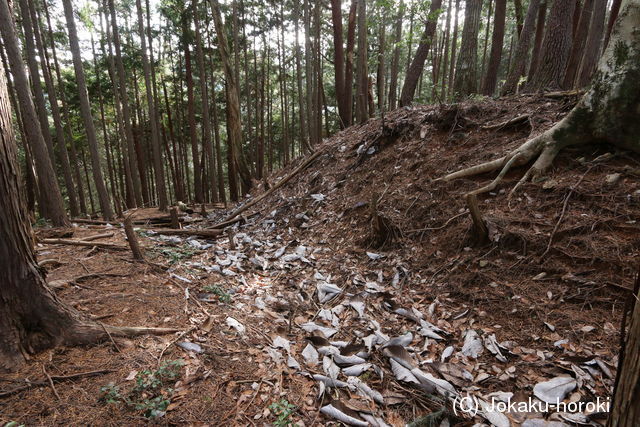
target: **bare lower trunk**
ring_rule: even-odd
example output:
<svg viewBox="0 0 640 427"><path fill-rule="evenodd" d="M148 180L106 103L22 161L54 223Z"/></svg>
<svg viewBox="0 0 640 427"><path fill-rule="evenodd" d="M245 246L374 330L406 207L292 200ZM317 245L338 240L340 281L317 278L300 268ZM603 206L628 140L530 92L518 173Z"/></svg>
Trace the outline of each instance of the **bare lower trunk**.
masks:
<svg viewBox="0 0 640 427"><path fill-rule="evenodd" d="M613 427L624 426L636 426L640 416L640 305L637 301L638 295L632 295L637 299L633 305L632 316L627 340L624 346L624 354L620 355L621 364L616 387L612 412L607 426Z"/></svg>
<svg viewBox="0 0 640 427"><path fill-rule="evenodd" d="M20 195L18 177L20 176L16 160L16 148L11 122L11 116L4 72L0 69L0 176L5 177L0 182L0 209L3 213L3 220L0 226L0 268L3 278L3 283L0 287L0 371L13 370L31 353L63 343L81 343L84 339L93 340L97 338L97 329L92 329L90 325L81 323L73 314L61 305L47 288L43 277L38 268L35 258L28 215L24 209L24 204Z"/></svg>

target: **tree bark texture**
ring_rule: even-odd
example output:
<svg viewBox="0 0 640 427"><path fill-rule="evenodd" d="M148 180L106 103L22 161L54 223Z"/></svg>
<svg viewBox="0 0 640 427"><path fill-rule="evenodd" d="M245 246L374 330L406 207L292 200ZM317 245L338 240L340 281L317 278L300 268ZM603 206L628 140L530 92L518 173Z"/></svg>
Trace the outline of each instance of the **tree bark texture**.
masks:
<svg viewBox="0 0 640 427"><path fill-rule="evenodd" d="M442 0L432 0L429 12L429 18L426 23L416 52L406 73L405 79L400 98L400 106L404 106L408 105L412 102L419 79L424 69L425 62L429 53L437 25L437 11L442 7Z"/></svg>
<svg viewBox="0 0 640 427"><path fill-rule="evenodd" d="M576 5L576 0L555 0L552 5L543 42L540 63L539 67L530 84L529 89L533 90L550 89L556 89L561 88L564 75L572 44L572 19Z"/></svg>
<svg viewBox="0 0 640 427"><path fill-rule="evenodd" d="M478 80L477 75L477 60L478 38L482 5L482 0L466 0L465 15L460 52L457 60L456 69L456 76L454 82L454 97L458 99L477 93L477 84Z"/></svg>
<svg viewBox="0 0 640 427"><path fill-rule="evenodd" d="M492 96L495 91L496 87L499 67L501 62L505 28L506 12L506 0L496 0L494 20L494 28L492 38L491 51L483 87L483 95Z"/></svg>
<svg viewBox="0 0 640 427"><path fill-rule="evenodd" d="M527 12L523 28L518 41L516 52L505 83L501 91L501 95L506 95L516 93L520 83L520 79L525 73L528 60L530 47L535 25L537 13L541 3L540 0L531 0Z"/></svg>

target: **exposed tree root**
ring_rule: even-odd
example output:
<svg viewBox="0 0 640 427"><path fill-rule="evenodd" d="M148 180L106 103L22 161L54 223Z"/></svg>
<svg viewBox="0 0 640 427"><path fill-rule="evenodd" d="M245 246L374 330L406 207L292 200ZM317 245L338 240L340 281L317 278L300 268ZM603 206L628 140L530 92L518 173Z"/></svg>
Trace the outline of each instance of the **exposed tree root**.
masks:
<svg viewBox="0 0 640 427"><path fill-rule="evenodd" d="M477 195L494 190L502 180L504 176L512 167L526 164L535 159L534 163L509 194L511 198L515 191L531 178L539 177L550 167L559 151L566 146L571 144L574 138L561 142L553 137L559 131L565 130L569 125L570 115L545 132L527 141L503 157L451 173L440 179L447 181L459 178L467 177L500 170L498 176L490 183L468 194Z"/></svg>

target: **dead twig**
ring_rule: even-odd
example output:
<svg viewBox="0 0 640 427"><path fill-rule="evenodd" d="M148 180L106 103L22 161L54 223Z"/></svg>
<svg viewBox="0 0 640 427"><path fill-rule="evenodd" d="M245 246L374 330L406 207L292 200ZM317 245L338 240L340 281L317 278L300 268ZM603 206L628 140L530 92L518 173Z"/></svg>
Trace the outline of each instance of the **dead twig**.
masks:
<svg viewBox="0 0 640 427"><path fill-rule="evenodd" d="M47 378L47 379L52 390L57 399L57 400L61 400L60 396L57 391L51 377L47 371L44 364L43 363L42 368L43 372Z"/></svg>
<svg viewBox="0 0 640 427"><path fill-rule="evenodd" d="M159 366L160 364L163 356L166 350L173 345L184 336L193 331L198 327L194 326L193 326L179 334L176 338L168 343L161 351L157 359L157 362Z"/></svg>
<svg viewBox="0 0 640 427"><path fill-rule="evenodd" d="M460 217L469 213L468 209L464 211L452 217L445 222L442 226L436 227L429 227L420 229L410 230L408 231L409 233L420 232L438 230L445 228L448 225L454 220Z"/></svg>
<svg viewBox="0 0 640 427"><path fill-rule="evenodd" d="M480 129L485 130L498 130L510 126L515 125L528 120L531 116L528 114L524 114L514 118L497 124L481 126Z"/></svg>
<svg viewBox="0 0 640 427"><path fill-rule="evenodd" d="M548 244L544 253L540 257L541 261L549 251L550 249L559 226L563 219L566 212L569 200L574 191L581 183L587 174L593 166L590 166L584 174L583 174L575 185L571 187L569 192L566 197L564 201L562 210L557 222L556 223L550 237Z"/></svg>
<svg viewBox="0 0 640 427"><path fill-rule="evenodd" d="M97 323L103 328L103 329L108 336L114 347L118 353L121 353L121 351L119 347L113 338L111 334L106 327L104 323L100 322Z"/></svg>
<svg viewBox="0 0 640 427"><path fill-rule="evenodd" d="M104 238L114 237L114 232L107 232L109 233L104 233L91 236L88 236L81 239L84 241L92 241Z"/></svg>
<svg viewBox="0 0 640 427"><path fill-rule="evenodd" d="M110 243L96 242L86 241L82 240L62 239L40 239L39 242L44 244L65 245L96 247L104 249L119 250L123 251L127 250L127 247L120 245Z"/></svg>

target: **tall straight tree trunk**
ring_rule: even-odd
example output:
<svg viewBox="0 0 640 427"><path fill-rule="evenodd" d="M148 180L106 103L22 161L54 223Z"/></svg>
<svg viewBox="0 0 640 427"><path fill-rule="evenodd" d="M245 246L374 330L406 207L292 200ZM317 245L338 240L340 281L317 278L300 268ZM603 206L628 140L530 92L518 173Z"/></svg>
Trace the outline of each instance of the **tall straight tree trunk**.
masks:
<svg viewBox="0 0 640 427"><path fill-rule="evenodd" d="M195 102L193 76L191 54L189 43L190 36L189 31L189 26L188 11L184 9L182 19L182 39L185 62L185 77L187 89L187 96L188 124L192 158L194 181L194 201L197 203L203 203L204 199L203 195L202 172L203 166L200 165L195 115Z"/></svg>
<svg viewBox="0 0 640 427"><path fill-rule="evenodd" d="M574 39L576 42L572 44L569 58L563 82L562 87L566 89L570 89L573 87L574 81L584 53L586 44L580 41L587 39L593 10L594 0L586 0L582 8L578 22Z"/></svg>
<svg viewBox="0 0 640 427"><path fill-rule="evenodd" d="M185 188L184 190L185 182L181 168L181 164L179 160L180 156L179 150L176 144L176 138L172 112L169 102L167 88L165 78L161 77L161 84L166 112L167 124L170 139L173 151L173 156L174 168L176 177L174 186L175 196L178 201L185 201L186 199Z"/></svg>
<svg viewBox="0 0 640 427"><path fill-rule="evenodd" d="M576 5L576 0L565 0L561 1L555 0L550 11L549 20L545 34L541 55L540 65L529 86L529 89L534 91L548 88L552 89L561 88L565 70L570 53L572 42L572 19Z"/></svg>
<svg viewBox="0 0 640 427"><path fill-rule="evenodd" d="M305 73L306 101L305 110L309 129L310 145L312 145L316 142L317 138L315 134L315 122L312 114L313 104L312 98L314 89L313 80L313 52L311 42L311 9L310 0L304 0L304 22L305 44ZM268 158L269 170L270 172L273 164L272 147L272 138L273 132L270 126L269 135ZM269 79L268 84L269 110L268 115L272 117L271 84ZM268 74L270 71L270 66L269 46L267 55L268 63ZM269 117L268 123L271 123L271 118Z"/></svg>
<svg viewBox="0 0 640 427"><path fill-rule="evenodd" d="M367 32L367 26L366 21L367 19L366 0L358 0L358 53L356 69L356 119L358 123L363 123L367 121L369 117L368 112L368 76L367 67L368 55Z"/></svg>
<svg viewBox="0 0 640 427"><path fill-rule="evenodd" d="M547 7L547 0L542 0L539 7L536 25L534 44L531 55L531 59L527 76L528 81L530 82L536 73L539 63L540 52L542 48L542 44L546 19Z"/></svg>
<svg viewBox="0 0 640 427"><path fill-rule="evenodd" d="M127 81L122 58L120 38L118 25L116 17L114 2L113 0L108 0L108 4L111 17L110 21L115 52L115 58L117 75L117 89L119 93L127 147L129 167L136 205L130 207L143 206L143 201L141 183L139 174L135 173L136 169L137 158L132 125L132 121L127 92Z"/></svg>
<svg viewBox="0 0 640 427"><path fill-rule="evenodd" d="M489 96L494 94L496 87L498 70L501 62L504 37L506 14L506 0L496 0L495 8L494 25L491 49L489 61L483 87L483 94Z"/></svg>
<svg viewBox="0 0 640 427"><path fill-rule="evenodd" d="M458 13L460 4L460 0L456 0L454 14L454 27L453 34L451 42L451 57L449 75L448 79L449 85L448 91L449 93L449 97L453 96L454 85L454 81L456 68L456 54L457 50L458 34Z"/></svg>
<svg viewBox="0 0 640 427"><path fill-rule="evenodd" d="M147 53L146 39L141 0L136 0L136 5L138 21L138 28L141 45L141 52L145 85L145 91L149 113L149 119L151 130L151 144L154 169L154 174L156 190L156 194L158 199L158 206L161 211L166 211L168 207L167 193L165 185L164 171L160 143L160 134L158 126L158 116L156 102L153 92L153 85L151 79L151 67Z"/></svg>
<svg viewBox="0 0 640 427"><path fill-rule="evenodd" d="M319 144L322 139L322 121L323 99L322 67L321 63L322 59L321 46L321 28L322 22L320 2L316 2L314 10L314 56L314 93L315 129L314 133L316 137L314 144Z"/></svg>
<svg viewBox="0 0 640 427"><path fill-rule="evenodd" d="M595 0L593 13L590 25L584 53L576 79L574 87L584 87L589 84L592 75L595 70L598 60L601 55L601 44L604 32L605 17L607 4L607 0Z"/></svg>
<svg viewBox="0 0 640 427"><path fill-rule="evenodd" d="M348 120L345 124L346 127L350 126L353 122L353 81L354 59L357 8L358 0L352 0L348 17L348 22L346 48L345 79L345 88L346 110L345 116Z"/></svg>
<svg viewBox="0 0 640 427"><path fill-rule="evenodd" d="M521 77L525 75L526 68L528 61L531 44L536 18L541 1L539 0L531 0L527 12L522 31L518 40L517 48L504 85L501 92L501 96L512 94L517 92Z"/></svg>
<svg viewBox="0 0 640 427"><path fill-rule="evenodd" d="M48 54L44 46L44 42L41 35L39 22L34 5L32 0L28 3L30 18L33 25L34 34L47 91L47 95L50 101L50 106L56 134L56 142L57 152L61 167L69 201L70 212L73 217L78 216L80 212L75 185L73 181L64 132L60 110L58 103L56 91L52 80L50 63ZM26 23L26 19L23 19L23 23Z"/></svg>
<svg viewBox="0 0 640 427"><path fill-rule="evenodd" d="M105 146L105 151L107 163L107 168L109 180L111 184L111 190L113 204L116 209L116 215L120 216L121 212L121 208L118 202L117 185L114 179L113 168L108 131L107 130L107 122L105 118L104 99L102 89L100 68L98 66L93 33L90 37L93 60L93 68L96 75L96 81L98 88L98 102L99 106L101 127ZM103 29L102 20L102 12L99 15L101 34ZM103 51L104 53L104 44L102 44Z"/></svg>
<svg viewBox="0 0 640 427"><path fill-rule="evenodd" d="M130 107L134 113L131 118L131 123L132 129L136 163L138 173L134 175L140 177L141 191L143 202L141 206L150 206L152 197L149 191L149 182L147 174L148 170L147 153L147 147L143 146L145 141L143 133L144 114L141 107L139 93L139 84L136 67L131 67L131 79L128 86L133 89L133 97ZM130 39L127 43L131 45L134 43ZM125 29L129 28L125 20ZM132 170L135 172L135 168Z"/></svg>
<svg viewBox="0 0 640 427"><path fill-rule="evenodd" d="M425 62L429 53L436 29L438 16L437 11L442 7L442 0L432 0L429 12L429 18L427 21L415 54L407 70L400 98L400 106L408 106L413 100L418 83L423 71Z"/></svg>
<svg viewBox="0 0 640 427"><path fill-rule="evenodd" d="M479 74L480 82L479 86L482 86L483 77L485 72L486 59L486 55L488 47L489 29L491 25L491 15L493 8L493 0L489 0L489 3L487 16L487 20L485 24L485 31L483 47L483 51L481 65Z"/></svg>
<svg viewBox="0 0 640 427"><path fill-rule="evenodd" d="M240 104L235 73L229 57L227 38L220 11L218 0L210 0L214 24L218 40L218 48L225 72L225 77L227 85L227 116L228 120L227 125L228 129L229 145L233 147L233 161L238 171L241 181L243 194L249 193L252 185L250 172L243 152L242 141L242 126L240 112Z"/></svg>
<svg viewBox="0 0 640 427"><path fill-rule="evenodd" d="M26 0L19 0L20 6L24 33L25 49L25 55L32 85L32 91L41 130L47 149L51 164L55 174L56 169L55 156L49 124L48 115L41 82L38 64L36 58L34 39L33 28L27 2Z"/></svg>
<svg viewBox="0 0 640 427"><path fill-rule="evenodd" d="M302 54L299 40L300 2L295 2L294 11L294 27L296 74L296 81L298 96L298 110L300 133L300 141L306 152L311 151L309 144L307 132L307 125L304 112L305 108L302 79L302 65L301 67ZM258 75L257 66L256 51L254 48L254 57L256 69L254 71L256 78L256 92L258 89ZM261 129L260 135L262 141L264 138L264 133ZM260 101L264 96L264 87L261 92ZM256 178L262 179L262 170ZM342 82L342 88L344 91L344 79ZM341 126L344 126L344 121L341 120ZM263 125L262 121L263 117L261 117L261 128ZM340 69L343 70L344 63ZM255 105L258 106L258 99ZM338 72L338 67L336 67L336 72ZM264 61L261 62L264 66ZM262 110L263 106L259 109ZM262 75L264 79L264 73ZM336 79L336 85L338 84Z"/></svg>
<svg viewBox="0 0 640 427"><path fill-rule="evenodd" d="M93 179L95 184L100 206L104 219L108 221L113 218L113 212L108 193L103 176L95 129L89 100L76 28L71 0L62 0L67 26L70 45L73 61L82 117L87 139L92 166Z"/></svg>
<svg viewBox="0 0 640 427"><path fill-rule="evenodd" d="M397 99L398 95L397 93L400 55L400 51L402 39L402 24L405 5L403 0L400 0L400 3L398 7L398 11L394 28L393 50L393 54L390 68L389 85L389 110L395 110L397 107Z"/></svg>
<svg viewBox="0 0 640 427"><path fill-rule="evenodd" d="M58 84L60 100L62 105L62 112L65 124L66 136L69 142L69 149L70 161L76 181L80 210L81 213L87 213L83 182L80 171L75 144L71 127L71 120L68 105L64 91L61 89L62 85L62 79L56 51L55 42L50 16L48 8L44 8L47 25L48 42L51 49L56 76L56 80Z"/></svg>
<svg viewBox="0 0 640 427"><path fill-rule="evenodd" d="M379 25L378 46L378 65L376 78L377 98L378 108L381 112L384 111L385 103L385 83L386 79L385 58L385 49L386 27L386 14L383 8L379 16L380 21Z"/></svg>
<svg viewBox="0 0 640 427"><path fill-rule="evenodd" d="M129 159L129 153L127 141L128 140L122 107L121 93L118 89L118 77L116 67L115 55L113 53L111 26L109 22L109 13L107 4L107 0L105 0L103 8L106 26L105 32L108 49L108 66L110 79L112 83L116 116L117 127L118 131L118 145L121 156L118 157L119 165L122 166L122 170L124 177L124 185L120 192L125 196L125 204L128 209L137 206L133 181L133 175L134 171L131 168L131 163Z"/></svg>
<svg viewBox="0 0 640 427"><path fill-rule="evenodd" d="M16 30L7 0L0 0L0 31L13 77L17 97L26 136L34 157L36 166L39 191L39 208L43 217L51 220L54 226L67 226L68 222L62 198L34 106L25 69L21 57Z"/></svg>
<svg viewBox="0 0 640 427"><path fill-rule="evenodd" d="M523 9L522 0L514 0L514 6L515 12L516 22L517 34L520 38L524 27L523 22Z"/></svg>
<svg viewBox="0 0 640 427"><path fill-rule="evenodd" d="M208 169L209 187L211 191L212 201L217 203L218 199L215 162L212 139L209 102L208 89L206 77L200 25L196 0L193 0L192 4L194 16L196 53L196 59L198 66L201 97L202 113L203 149L209 159Z"/></svg>
<svg viewBox="0 0 640 427"><path fill-rule="evenodd" d="M449 0L448 3L446 19L445 28L445 34L443 42L444 46L443 61L441 68L442 82L441 84L440 101L444 102L446 98L446 87L448 82L447 78L449 71L449 55L450 35L452 0Z"/></svg>
<svg viewBox="0 0 640 427"><path fill-rule="evenodd" d="M341 0L331 0L331 6L334 52L334 74L336 97L340 121L340 127L344 128L348 122L346 115L347 111L347 102L345 88L345 63L344 54L343 31L342 19Z"/></svg>
<svg viewBox="0 0 640 427"><path fill-rule="evenodd" d="M462 42L456 66L457 71L454 83L454 90L455 96L459 99L477 92L477 59L478 37L480 18L482 7L482 0L466 0L465 15L465 20L462 35Z"/></svg>

